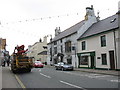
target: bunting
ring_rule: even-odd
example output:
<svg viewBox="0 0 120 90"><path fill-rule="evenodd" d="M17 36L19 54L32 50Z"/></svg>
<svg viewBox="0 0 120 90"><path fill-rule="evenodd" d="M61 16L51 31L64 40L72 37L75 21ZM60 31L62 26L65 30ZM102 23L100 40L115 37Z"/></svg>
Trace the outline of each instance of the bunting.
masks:
<svg viewBox="0 0 120 90"><path fill-rule="evenodd" d="M4 23L4 25L13 24L19 23L28 22L41 21L47 19L60 18L67 16L67 17L70 16L75 15L79 15L79 13L72 13L74 14L70 14L60 15L54 16L44 17L31 19L21 20L12 22L8 22ZM0 24L2 27L3 24L3 22L2 24L0 20Z"/></svg>

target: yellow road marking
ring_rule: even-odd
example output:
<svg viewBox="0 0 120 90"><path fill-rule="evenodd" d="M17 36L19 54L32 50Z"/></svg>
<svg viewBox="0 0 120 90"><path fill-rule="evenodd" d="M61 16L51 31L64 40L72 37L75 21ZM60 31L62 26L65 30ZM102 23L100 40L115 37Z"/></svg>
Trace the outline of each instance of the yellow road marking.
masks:
<svg viewBox="0 0 120 90"><path fill-rule="evenodd" d="M16 74L15 77L22 88L26 88L19 78L18 77Z"/></svg>

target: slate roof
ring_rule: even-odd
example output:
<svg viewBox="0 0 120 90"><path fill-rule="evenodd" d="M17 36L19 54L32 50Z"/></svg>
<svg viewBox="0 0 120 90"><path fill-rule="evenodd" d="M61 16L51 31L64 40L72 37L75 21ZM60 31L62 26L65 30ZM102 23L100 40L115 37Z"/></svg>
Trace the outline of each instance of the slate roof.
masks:
<svg viewBox="0 0 120 90"><path fill-rule="evenodd" d="M105 19L101 20L96 23L94 23L90 28L89 27L87 31L80 36L77 40L83 39L83 38L87 37L98 34L104 32L112 30L118 28L118 15L116 14L114 15L109 17Z"/></svg>
<svg viewBox="0 0 120 90"><path fill-rule="evenodd" d="M84 25L85 21L86 20L82 20L82 21L78 23L67 29L62 32L56 36L54 37L52 41L56 41L67 36L71 35L75 33L77 33L77 32L82 25Z"/></svg>
<svg viewBox="0 0 120 90"><path fill-rule="evenodd" d="M47 55L47 51L43 51L39 53L37 54L39 55Z"/></svg>

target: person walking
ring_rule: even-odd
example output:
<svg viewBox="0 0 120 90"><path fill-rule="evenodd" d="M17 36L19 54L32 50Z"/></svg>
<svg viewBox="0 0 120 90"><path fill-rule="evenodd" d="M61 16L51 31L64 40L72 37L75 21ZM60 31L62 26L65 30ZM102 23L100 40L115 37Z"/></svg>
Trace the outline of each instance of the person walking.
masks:
<svg viewBox="0 0 120 90"><path fill-rule="evenodd" d="M6 62L5 59L2 59L2 67L5 67Z"/></svg>
<svg viewBox="0 0 120 90"><path fill-rule="evenodd" d="M9 54L6 58L7 65L8 67L10 62L10 58Z"/></svg>

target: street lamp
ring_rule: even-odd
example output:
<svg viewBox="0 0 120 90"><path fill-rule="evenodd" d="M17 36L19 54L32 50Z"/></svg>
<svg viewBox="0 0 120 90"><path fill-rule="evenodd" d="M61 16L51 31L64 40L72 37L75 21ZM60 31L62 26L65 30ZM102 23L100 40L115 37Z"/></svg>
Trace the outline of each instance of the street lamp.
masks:
<svg viewBox="0 0 120 90"><path fill-rule="evenodd" d="M75 67L77 68L76 56L76 48L74 43L74 46L72 46L72 50L74 50L75 52Z"/></svg>

